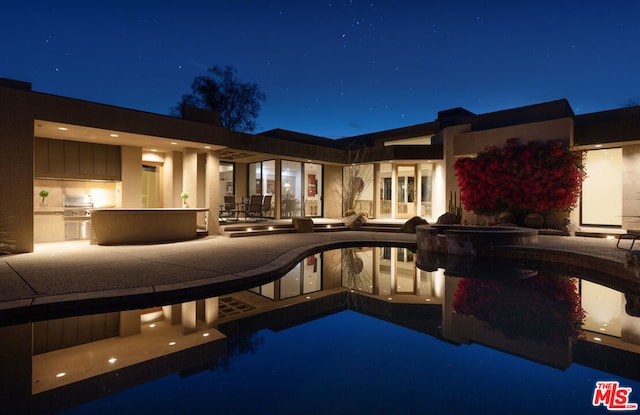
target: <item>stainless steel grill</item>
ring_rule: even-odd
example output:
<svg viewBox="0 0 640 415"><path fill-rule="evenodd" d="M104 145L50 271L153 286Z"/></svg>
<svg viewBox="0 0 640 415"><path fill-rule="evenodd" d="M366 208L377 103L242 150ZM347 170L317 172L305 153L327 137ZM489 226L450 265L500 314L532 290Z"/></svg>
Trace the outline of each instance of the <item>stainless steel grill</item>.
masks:
<svg viewBox="0 0 640 415"><path fill-rule="evenodd" d="M65 228L65 240L89 239L91 226L90 219L91 214L90 209L93 208L93 200L91 195L64 195L63 197Z"/></svg>

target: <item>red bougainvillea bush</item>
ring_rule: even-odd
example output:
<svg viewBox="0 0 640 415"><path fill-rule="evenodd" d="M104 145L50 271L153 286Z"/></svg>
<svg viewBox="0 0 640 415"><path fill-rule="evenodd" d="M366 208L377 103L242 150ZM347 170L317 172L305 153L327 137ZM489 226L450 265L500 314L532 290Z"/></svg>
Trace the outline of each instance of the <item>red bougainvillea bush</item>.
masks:
<svg viewBox="0 0 640 415"><path fill-rule="evenodd" d="M576 205L580 192L581 185L586 176L583 161L583 152L566 148L561 141L555 140L544 142L533 141L527 144L521 144L518 139L511 138L502 148L491 146L474 157L458 159L454 166L461 193L461 201L465 209L480 214L496 214L507 210L520 215L534 212L543 214L553 211L569 211Z"/></svg>
<svg viewBox="0 0 640 415"><path fill-rule="evenodd" d="M490 327L499 331L509 338L523 338L550 344L556 344L579 337L585 315L576 286L575 279L563 276L557 277L538 275L530 278L510 280L464 279L459 282L454 298L453 307L456 312L473 317L486 323Z"/></svg>

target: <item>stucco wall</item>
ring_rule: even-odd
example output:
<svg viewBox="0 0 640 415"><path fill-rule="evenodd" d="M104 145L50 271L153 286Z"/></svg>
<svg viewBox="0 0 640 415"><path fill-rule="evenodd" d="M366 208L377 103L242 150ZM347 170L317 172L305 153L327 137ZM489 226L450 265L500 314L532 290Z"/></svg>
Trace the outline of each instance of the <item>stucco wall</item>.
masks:
<svg viewBox="0 0 640 415"><path fill-rule="evenodd" d="M207 227L209 234L219 234L219 206L223 201L219 199L220 191L220 161L217 155L212 152L208 152L206 155L205 170L205 207L209 208Z"/></svg>
<svg viewBox="0 0 640 415"><path fill-rule="evenodd" d="M187 149L184 151L183 168L183 187L176 192L180 195L183 191L189 193L189 197L187 200L187 205L194 208L197 207L198 196L197 175L198 160L197 159L198 155L195 149Z"/></svg>
<svg viewBox="0 0 640 415"><path fill-rule="evenodd" d="M0 87L2 95L0 102L0 116L2 120L0 124L0 153L2 157L0 164L0 190L2 195L0 199L0 252L29 252L33 250L33 193L34 166L33 162L34 146L34 125L31 111L30 98L28 92Z"/></svg>
<svg viewBox="0 0 640 415"><path fill-rule="evenodd" d="M569 118L564 118L555 120L524 124L500 128L479 131L465 132L457 134L454 141L453 150L453 154L457 156L475 154L482 151L489 145L500 145L510 138L518 138L524 143L535 140L564 139L569 144L573 142L573 120Z"/></svg>
<svg viewBox="0 0 640 415"><path fill-rule="evenodd" d="M121 146L122 190L122 207L127 208L138 208L142 207L142 170L141 165L142 155L142 151L141 147Z"/></svg>
<svg viewBox="0 0 640 415"><path fill-rule="evenodd" d="M342 218L342 198L341 194L342 184L342 167L333 165L325 165L324 172L324 217L329 218Z"/></svg>
<svg viewBox="0 0 640 415"><path fill-rule="evenodd" d="M248 194L247 192L248 184L248 165L245 163L236 162L234 167L235 185L234 193L237 201L239 202L243 198L247 198Z"/></svg>

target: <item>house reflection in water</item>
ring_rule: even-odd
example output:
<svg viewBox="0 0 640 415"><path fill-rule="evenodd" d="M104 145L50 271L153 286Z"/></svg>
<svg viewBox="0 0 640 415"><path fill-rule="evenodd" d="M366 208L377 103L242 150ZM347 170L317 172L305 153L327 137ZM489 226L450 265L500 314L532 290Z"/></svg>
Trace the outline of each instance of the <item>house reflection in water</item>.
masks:
<svg viewBox="0 0 640 415"><path fill-rule="evenodd" d="M120 311L105 314L70 317L0 328L3 373L1 387L5 411L39 413L63 410L174 373L186 376L204 370L214 370L227 355L237 353L233 346L262 329L279 330L349 309L418 331L453 344L479 343L553 367L566 368L573 362L640 381L636 368L640 359L640 319L625 313L625 297L622 293L586 280L578 280L581 305L588 312L582 328L584 335L573 346L570 340L550 345L533 338L513 338L490 328L479 320L453 312L454 295L462 278L447 276L442 268L427 272L415 266L415 253L403 248L377 247L340 249L308 256L279 280L237 293L149 309Z"/></svg>

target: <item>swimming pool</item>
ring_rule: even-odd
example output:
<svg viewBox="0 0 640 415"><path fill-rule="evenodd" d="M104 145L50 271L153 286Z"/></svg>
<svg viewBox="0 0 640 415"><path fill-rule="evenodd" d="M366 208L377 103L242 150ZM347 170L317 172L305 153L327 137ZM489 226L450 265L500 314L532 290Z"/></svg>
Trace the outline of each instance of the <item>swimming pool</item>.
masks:
<svg viewBox="0 0 640 415"><path fill-rule="evenodd" d="M444 270L424 271L415 267L415 254L405 249L387 247L335 250L308 257L281 279L250 290L176 305L120 312L102 317L83 316L36 323L24 331L34 333L34 352L30 387L39 392L23 401L38 408L58 408L70 414L135 413L183 413L230 411L238 413L311 414L342 413L608 413L606 394L601 392L597 407L592 404L597 382L618 382L618 388L630 388L627 404L640 402L640 349L635 338L639 319L624 312L625 293L572 277L545 275L539 279L519 272L512 280L468 279L444 276ZM574 301L587 312L577 340L544 335L547 321L558 316L538 314L554 307L545 302L559 277L576 287ZM481 302L469 300L478 316L466 316L454 307L469 291L476 289L489 304L517 298L512 315L519 317L515 324L491 317L491 309ZM102 338L62 348L54 344L82 325L81 319L91 327L100 326ZM90 369L89 358L102 354L104 369ZM522 301L522 286L528 291L541 287L541 294ZM118 319L119 334L111 337L107 328L114 328ZM516 330L519 320L533 330ZM139 332L123 337L123 332L134 330L139 326ZM68 369L58 366L67 358Z"/></svg>
<svg viewBox="0 0 640 415"><path fill-rule="evenodd" d="M70 414L109 414L126 411L142 413L196 413L205 409L209 412L226 411L238 413L300 414L355 413L400 413L413 414L436 413L592 413L603 412L603 408L594 408L591 403L596 380L615 380L640 392L640 384L576 364L563 371L477 345L455 346L416 331L351 311L344 311L300 326L277 332L263 330L255 334L255 351L233 357L226 366L184 377L173 375L72 410Z"/></svg>

